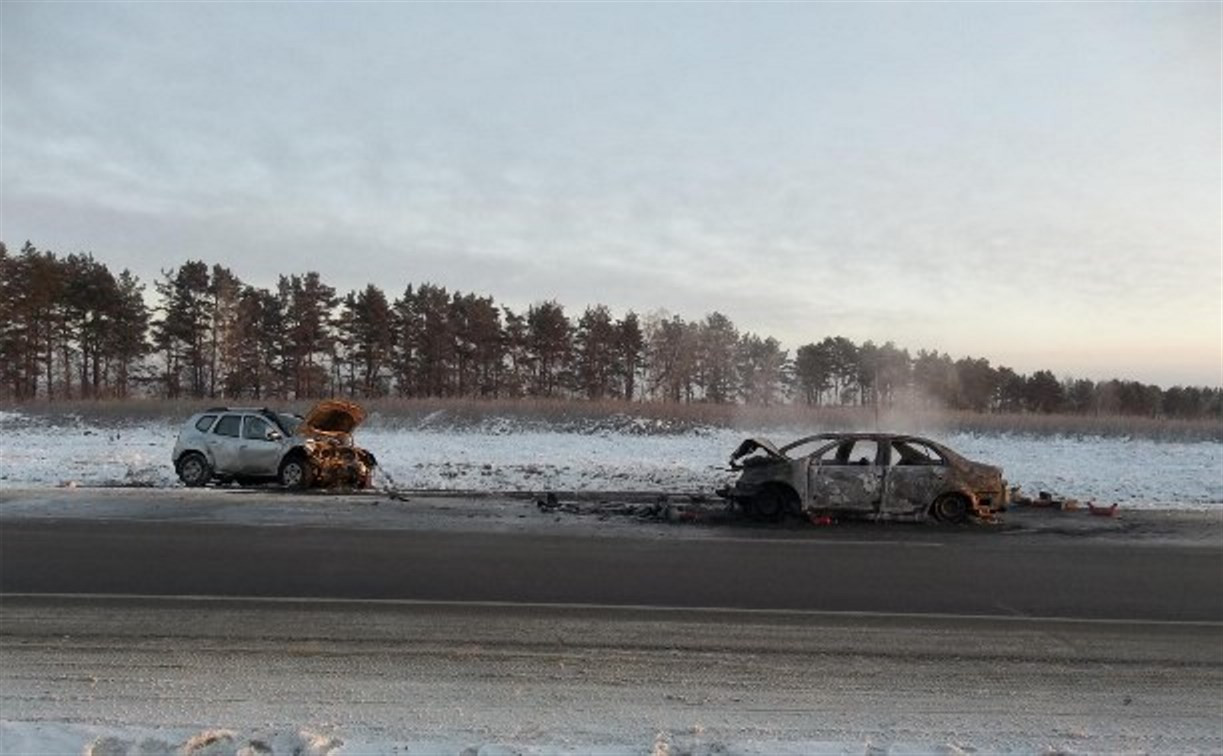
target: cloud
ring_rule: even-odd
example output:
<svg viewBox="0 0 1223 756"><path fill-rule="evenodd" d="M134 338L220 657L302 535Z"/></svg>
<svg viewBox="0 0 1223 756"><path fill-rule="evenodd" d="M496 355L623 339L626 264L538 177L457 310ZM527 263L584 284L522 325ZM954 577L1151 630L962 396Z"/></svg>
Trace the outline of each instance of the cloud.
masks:
<svg viewBox="0 0 1223 756"><path fill-rule="evenodd" d="M1047 355L1053 368L1104 339L1123 374L1123 343L1148 344L1175 330L1193 354L1219 355L1219 67L1198 66L1210 47L1190 14L1155 7L873 6L716 7L699 14L681 6L387 6L147 4L89 6L9 4L3 10L2 237L64 252L86 249L146 277L191 257L220 262L249 280L269 285L278 274L315 268L342 291L373 281L392 291L422 280L492 295L516 307L554 297L574 310L599 301L619 310L665 307L692 319L720 309L743 329L777 335L791 346L832 333L991 356L998 363Z"/></svg>

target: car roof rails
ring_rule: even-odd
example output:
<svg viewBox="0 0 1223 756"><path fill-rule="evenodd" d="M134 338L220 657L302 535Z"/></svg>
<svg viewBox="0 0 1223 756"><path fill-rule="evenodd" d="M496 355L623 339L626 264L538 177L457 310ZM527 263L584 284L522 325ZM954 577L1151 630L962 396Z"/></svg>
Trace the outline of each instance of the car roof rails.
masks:
<svg viewBox="0 0 1223 756"><path fill-rule="evenodd" d="M280 414L266 407L257 409L256 413L270 420L287 435L292 435L289 428L285 426Z"/></svg>
<svg viewBox="0 0 1223 756"><path fill-rule="evenodd" d="M215 407L210 407L203 411L207 412L221 412L228 411L229 408L225 406L219 406Z"/></svg>

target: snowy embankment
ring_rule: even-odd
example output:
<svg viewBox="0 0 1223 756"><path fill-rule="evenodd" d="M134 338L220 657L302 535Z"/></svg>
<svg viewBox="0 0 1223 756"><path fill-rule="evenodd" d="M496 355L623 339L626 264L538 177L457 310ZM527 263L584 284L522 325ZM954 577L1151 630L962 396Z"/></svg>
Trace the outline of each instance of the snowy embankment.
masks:
<svg viewBox="0 0 1223 756"><path fill-rule="evenodd" d="M877 743L870 741L762 741L708 742L698 737L660 733L652 742L548 745L513 741L474 743L462 740L398 741L372 736L353 740L314 733L307 730L275 729L245 733L224 729L172 732L159 728L119 728L47 723L0 723L0 742L6 753L51 754L82 754L86 756L285 756L369 756L377 754L399 754L429 756L709 756L733 754L740 756L850 756L858 753L873 756L912 756L918 754L942 754L950 756L973 753L954 744L912 743ZM1037 743L1017 749L1034 753L1048 750Z"/></svg>
<svg viewBox="0 0 1223 756"><path fill-rule="evenodd" d="M756 431L711 427L672 429L634 418L554 429L540 424L494 418L475 426L450 427L437 417L405 426L375 416L356 433L358 442L375 453L383 470L399 488L486 492L525 491L647 491L710 492L731 478L724 461L744 436L759 435L785 441L800 434L793 430L761 429ZM938 439L970 458L1003 466L1007 479L1031 495L1043 489L1069 497L1141 508L1223 509L1223 443L1215 441L1171 442L1135 438L964 434L938 435ZM0 487L71 486L179 486L169 459L181 419L99 426L73 417L53 418L0 411Z"/></svg>

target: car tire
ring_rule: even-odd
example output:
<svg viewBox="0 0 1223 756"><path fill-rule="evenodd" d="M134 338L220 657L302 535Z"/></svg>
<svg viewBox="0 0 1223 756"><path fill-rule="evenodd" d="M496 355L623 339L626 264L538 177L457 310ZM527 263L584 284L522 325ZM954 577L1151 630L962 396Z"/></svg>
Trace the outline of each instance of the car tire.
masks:
<svg viewBox="0 0 1223 756"><path fill-rule="evenodd" d="M177 466L178 477L187 487L199 487L204 485L212 478L212 470L205 457L197 452L188 452L180 457Z"/></svg>
<svg viewBox="0 0 1223 756"><path fill-rule="evenodd" d="M782 518L790 507L792 496L789 491L779 487L768 487L756 494L751 500L749 514L755 519L770 522L776 521Z"/></svg>
<svg viewBox="0 0 1223 756"><path fill-rule="evenodd" d="M285 460L280 466L278 478L281 485L288 489L297 490L308 488L313 477L310 464L304 456L295 455Z"/></svg>
<svg viewBox="0 0 1223 756"><path fill-rule="evenodd" d="M959 524L968 520L970 503L966 497L960 494L944 494L936 499L931 507L931 514L937 521L953 524Z"/></svg>

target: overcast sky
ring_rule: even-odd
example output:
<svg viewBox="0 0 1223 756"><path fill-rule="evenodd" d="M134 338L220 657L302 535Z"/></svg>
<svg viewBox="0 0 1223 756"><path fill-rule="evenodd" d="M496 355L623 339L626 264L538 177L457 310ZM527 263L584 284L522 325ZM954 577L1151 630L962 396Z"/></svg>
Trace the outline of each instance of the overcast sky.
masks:
<svg viewBox="0 0 1223 756"><path fill-rule="evenodd" d="M89 251L116 271L129 267L146 281L189 258L221 263L252 284L273 285L277 274L316 270L342 293L374 281L392 295L422 280L493 297L514 308L554 297L575 317L592 302L645 313L661 307L692 320L719 309L744 330L776 336L789 348L832 334L985 357L994 364L1096 379L1118 376L1160 383L1223 384L1223 123L1223 21L1218 3L534 4L23 3L0 2L3 98L0 238L16 251L25 240L58 253Z"/></svg>

